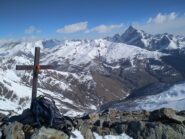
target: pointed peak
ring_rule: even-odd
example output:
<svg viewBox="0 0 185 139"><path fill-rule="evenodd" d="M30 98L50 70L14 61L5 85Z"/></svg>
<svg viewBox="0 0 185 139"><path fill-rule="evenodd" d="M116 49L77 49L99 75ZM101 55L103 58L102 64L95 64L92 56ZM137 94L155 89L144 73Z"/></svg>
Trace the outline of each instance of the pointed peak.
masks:
<svg viewBox="0 0 185 139"><path fill-rule="evenodd" d="M134 26L132 25L131 24L128 28L128 29L132 29L136 30Z"/></svg>
<svg viewBox="0 0 185 139"><path fill-rule="evenodd" d="M125 30L125 31L122 35L130 36L131 34L134 35L132 34L143 36L143 35L148 36L149 36L151 35L142 30L138 29L131 25Z"/></svg>
<svg viewBox="0 0 185 139"><path fill-rule="evenodd" d="M137 29L131 25L130 25L126 31L131 31L129 32L133 31L137 31Z"/></svg>
<svg viewBox="0 0 185 139"><path fill-rule="evenodd" d="M138 34L138 30L131 25L125 30L125 32L121 35L125 34L123 35L130 36L130 34Z"/></svg>

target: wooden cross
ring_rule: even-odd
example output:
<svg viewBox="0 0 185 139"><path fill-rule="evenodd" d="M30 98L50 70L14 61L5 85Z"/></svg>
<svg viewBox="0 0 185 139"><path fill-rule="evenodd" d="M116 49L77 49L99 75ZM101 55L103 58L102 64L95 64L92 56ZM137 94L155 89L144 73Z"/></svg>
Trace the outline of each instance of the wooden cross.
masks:
<svg viewBox="0 0 185 139"><path fill-rule="evenodd" d="M39 65L40 53L40 47L35 47L35 54L34 61L34 65L16 65L16 70L33 70L33 74L32 89L32 102L37 96L37 89L38 75L41 69L52 69L52 66L50 65Z"/></svg>

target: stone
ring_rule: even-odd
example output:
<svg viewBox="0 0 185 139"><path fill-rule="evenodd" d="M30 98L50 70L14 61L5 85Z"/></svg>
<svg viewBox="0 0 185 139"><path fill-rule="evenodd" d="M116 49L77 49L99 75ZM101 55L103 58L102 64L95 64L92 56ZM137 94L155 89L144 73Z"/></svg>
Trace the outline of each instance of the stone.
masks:
<svg viewBox="0 0 185 139"><path fill-rule="evenodd" d="M98 120L94 123L94 126L101 126L101 122L102 121Z"/></svg>
<svg viewBox="0 0 185 139"><path fill-rule="evenodd" d="M34 128L31 126L27 124L23 126L23 130L25 134L26 138L27 139L27 138L30 139L32 134L34 133Z"/></svg>
<svg viewBox="0 0 185 139"><path fill-rule="evenodd" d="M128 127L126 131L126 134L134 138L135 139L184 139L185 137L185 131L183 125L178 124L174 124L174 126L168 125L162 124L164 123L156 122L149 122L137 121L133 121L128 123Z"/></svg>
<svg viewBox="0 0 185 139"><path fill-rule="evenodd" d="M177 115L175 110L174 110L170 108L161 108L163 109L156 110L152 112L151 113L149 119L151 121L155 121L168 122L166 123L172 122L173 124L173 122L181 124L182 123L185 121L185 117L183 116Z"/></svg>
<svg viewBox="0 0 185 139"><path fill-rule="evenodd" d="M116 117L116 116L118 113L118 111L112 108L109 108L108 110L108 114L112 116L112 117Z"/></svg>
<svg viewBox="0 0 185 139"><path fill-rule="evenodd" d="M105 128L97 127L96 130L92 131L95 132L102 136L109 135L111 134L111 129L109 128Z"/></svg>
<svg viewBox="0 0 185 139"><path fill-rule="evenodd" d="M88 124L84 123L85 124L81 125L80 129L78 130L80 130L82 135L83 135L84 139L95 139L95 138Z"/></svg>
<svg viewBox="0 0 185 139"><path fill-rule="evenodd" d="M178 115L185 116L185 110L183 111L181 111L177 113Z"/></svg>
<svg viewBox="0 0 185 139"><path fill-rule="evenodd" d="M110 122L109 121L105 121L102 123L102 127L110 127Z"/></svg>
<svg viewBox="0 0 185 139"><path fill-rule="evenodd" d="M123 124L115 124L114 127L111 128L113 128L115 133L119 135L125 132L125 125Z"/></svg>
<svg viewBox="0 0 185 139"><path fill-rule="evenodd" d="M144 128L145 127L145 123L141 121L132 121L128 123L128 127L126 132L127 134L135 139L137 138L141 138L141 132Z"/></svg>
<svg viewBox="0 0 185 139"><path fill-rule="evenodd" d="M72 119L65 116L65 122L62 127L58 129L59 128L53 127L56 129L42 127L41 129L35 129L36 127L31 124L25 124L23 125L17 122L12 124L4 125L2 131L7 138L5 139L24 139L24 135L26 139L69 139L69 135L73 135L70 130L66 130L68 126L72 129L78 129L81 133L84 139L95 139L94 132L102 136L109 135L114 135L118 136L124 133L131 137L135 139L185 139L185 134L184 117L185 119L184 111L178 112L172 109L166 108L162 109L156 110L152 112L142 111L135 111L125 112L117 111L114 109L110 109L106 112L102 114L96 113L89 114L85 117L79 117ZM30 116L29 111L25 111L24 114ZM76 124L74 124L73 120L76 120ZM16 128L14 126L16 125L20 125ZM17 134L18 135L9 136L13 134ZM25 121L24 117L21 121ZM14 131L14 129L18 131ZM9 132L6 130L10 130Z"/></svg>
<svg viewBox="0 0 185 139"><path fill-rule="evenodd" d="M24 126L20 123L18 122L14 122L8 125L4 125L3 128L3 133L6 139L25 139L25 135L22 129L23 127Z"/></svg>
<svg viewBox="0 0 185 139"><path fill-rule="evenodd" d="M97 113L93 113L89 114L89 117L92 122L94 121L94 122L98 120L99 120L99 114Z"/></svg>
<svg viewBox="0 0 185 139"><path fill-rule="evenodd" d="M32 134L31 139L69 139L69 136L62 131L56 130L56 129L41 127L43 128L38 129L40 130L35 131L33 135Z"/></svg>

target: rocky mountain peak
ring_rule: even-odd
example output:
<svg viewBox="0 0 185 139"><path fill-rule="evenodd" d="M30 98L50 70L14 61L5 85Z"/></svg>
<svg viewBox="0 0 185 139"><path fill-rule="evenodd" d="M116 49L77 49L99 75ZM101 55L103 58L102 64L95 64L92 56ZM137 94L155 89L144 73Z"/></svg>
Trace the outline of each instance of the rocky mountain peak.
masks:
<svg viewBox="0 0 185 139"><path fill-rule="evenodd" d="M131 25L130 25L126 31L123 33L125 34L129 33L128 34L137 32L138 30Z"/></svg>
<svg viewBox="0 0 185 139"><path fill-rule="evenodd" d="M184 53L185 41L184 37L175 36L172 34L167 33L152 35L147 33L142 30L136 29L135 27L131 26L129 26L127 30L122 34L121 35L117 34L113 36L114 37L107 39L110 41L116 42L129 44L130 45L134 45L138 47L146 49L152 51L158 50L159 51L172 54L177 53ZM178 49L181 48L183 49Z"/></svg>
<svg viewBox="0 0 185 139"><path fill-rule="evenodd" d="M61 41L54 39L50 39L42 41L42 46L43 44L44 48L51 48L56 46L61 43L59 42Z"/></svg>

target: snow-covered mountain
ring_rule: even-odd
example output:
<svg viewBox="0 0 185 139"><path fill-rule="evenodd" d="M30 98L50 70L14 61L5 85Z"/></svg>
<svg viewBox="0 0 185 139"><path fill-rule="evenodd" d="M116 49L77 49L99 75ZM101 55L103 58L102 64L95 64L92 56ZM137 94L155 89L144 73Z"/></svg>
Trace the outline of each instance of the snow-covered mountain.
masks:
<svg viewBox="0 0 185 139"><path fill-rule="evenodd" d="M185 54L185 37L183 36L175 36L171 34L166 33L162 34L153 35L143 32L145 31L139 30L137 29L132 26L131 26L122 34L121 35L117 34L111 38L112 37L108 37L107 39L114 42L120 42L128 44L133 45L149 50L153 50L153 51L157 50L163 52L168 52L178 54Z"/></svg>
<svg viewBox="0 0 185 139"><path fill-rule="evenodd" d="M13 110L14 112L19 113L24 109L30 105L32 77L32 71L16 71L15 69L16 65L33 64L34 54L34 47L41 47L41 55L40 64L50 64L54 65L55 69L49 70L43 70L39 76L38 87L38 94L45 95L54 99L61 112L70 115L76 115L93 110L105 103L124 99L128 96L131 98L137 98L144 97L160 93L174 85L176 82L184 80L185 74L184 58L181 56L174 55L165 51L159 51L159 49L155 49L149 50L150 46L146 45L142 46L134 42L134 38L137 38L138 34L143 34L149 39L152 36L130 27L125 33L122 38L124 38L124 43L118 39L112 39L81 40L71 41L67 40L63 41L53 40L23 41L12 41L0 42L0 102L1 106L0 111L5 112ZM179 49L183 49L184 47L183 43L180 43ZM183 42L183 38L175 38L179 41ZM133 40L129 40L129 34ZM162 44L160 48L164 48Z"/></svg>

